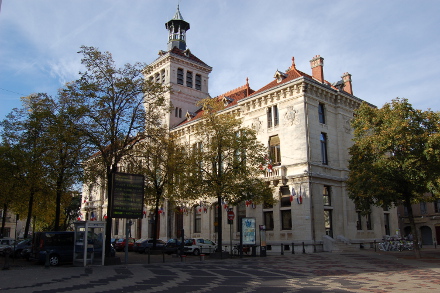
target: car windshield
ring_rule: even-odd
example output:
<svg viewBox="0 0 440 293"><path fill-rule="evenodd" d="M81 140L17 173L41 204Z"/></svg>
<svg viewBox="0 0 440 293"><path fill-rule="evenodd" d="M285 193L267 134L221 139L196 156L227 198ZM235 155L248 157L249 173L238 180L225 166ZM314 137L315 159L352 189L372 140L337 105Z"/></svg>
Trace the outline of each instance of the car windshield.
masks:
<svg viewBox="0 0 440 293"><path fill-rule="evenodd" d="M192 239L187 239L186 241L185 239L184 245L188 246L193 245L194 240Z"/></svg>

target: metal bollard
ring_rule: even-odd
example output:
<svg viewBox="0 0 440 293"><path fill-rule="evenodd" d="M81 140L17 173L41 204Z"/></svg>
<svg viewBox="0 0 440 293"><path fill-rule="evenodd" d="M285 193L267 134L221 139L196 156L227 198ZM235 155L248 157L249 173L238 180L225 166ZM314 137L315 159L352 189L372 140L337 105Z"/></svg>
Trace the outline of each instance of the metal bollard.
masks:
<svg viewBox="0 0 440 293"><path fill-rule="evenodd" d="M163 263L165 263L165 253L166 252L162 251L162 255Z"/></svg>
<svg viewBox="0 0 440 293"><path fill-rule="evenodd" d="M150 264L150 257L151 253L150 252L150 248L148 248L148 264Z"/></svg>
<svg viewBox="0 0 440 293"><path fill-rule="evenodd" d="M302 242L303 254L307 253L305 251L305 244L306 243Z"/></svg>
<svg viewBox="0 0 440 293"><path fill-rule="evenodd" d="M181 262L186 262L186 257L188 256L184 255L181 255Z"/></svg>
<svg viewBox="0 0 440 293"><path fill-rule="evenodd" d="M313 250L315 254L317 252L316 247L316 243L313 243Z"/></svg>
<svg viewBox="0 0 440 293"><path fill-rule="evenodd" d="M45 268L48 269L50 268L50 252L48 249L46 252L45 264Z"/></svg>
<svg viewBox="0 0 440 293"><path fill-rule="evenodd" d="M9 270L10 266L9 262L10 254L11 250L8 248L7 247L4 251L4 256L5 260L3 268L3 270Z"/></svg>
<svg viewBox="0 0 440 293"><path fill-rule="evenodd" d="M377 251L377 247L376 240L374 240L374 247L375 253Z"/></svg>
<svg viewBox="0 0 440 293"><path fill-rule="evenodd" d="M292 254L295 254L294 244L292 241Z"/></svg>
<svg viewBox="0 0 440 293"><path fill-rule="evenodd" d="M200 254L200 261L204 261L205 257L205 254Z"/></svg>
<svg viewBox="0 0 440 293"><path fill-rule="evenodd" d="M284 246L281 242L281 255L284 255Z"/></svg>

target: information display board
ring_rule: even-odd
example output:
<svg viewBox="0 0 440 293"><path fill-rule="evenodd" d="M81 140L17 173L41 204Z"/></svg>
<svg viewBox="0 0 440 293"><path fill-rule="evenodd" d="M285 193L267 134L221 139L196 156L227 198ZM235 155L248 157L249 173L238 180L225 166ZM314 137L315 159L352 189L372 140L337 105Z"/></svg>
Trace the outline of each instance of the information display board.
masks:
<svg viewBox="0 0 440 293"><path fill-rule="evenodd" d="M242 230L242 244L245 245L255 245L256 243L256 220L255 218L245 217L247 218L242 218L242 224L241 222Z"/></svg>
<svg viewBox="0 0 440 293"><path fill-rule="evenodd" d="M112 209L111 214L113 218L143 218L144 193L144 176L142 175L123 173L113 173L112 192Z"/></svg>

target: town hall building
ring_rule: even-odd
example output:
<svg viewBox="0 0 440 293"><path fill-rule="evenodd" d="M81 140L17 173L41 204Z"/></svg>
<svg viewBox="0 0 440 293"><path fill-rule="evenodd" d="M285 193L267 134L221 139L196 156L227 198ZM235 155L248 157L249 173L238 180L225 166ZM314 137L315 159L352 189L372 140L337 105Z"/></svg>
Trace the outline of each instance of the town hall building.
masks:
<svg viewBox="0 0 440 293"><path fill-rule="evenodd" d="M330 241L345 243L379 240L385 235L394 235L398 226L396 211L373 207L371 213L364 217L349 198L345 183L348 175L349 148L352 144L353 133L350 124L354 112L363 101L354 95L351 74L341 72L341 80L329 82L324 77L324 58L317 55L311 58L309 74L296 67L294 58L285 61L289 68L284 72L274 69L274 74L262 88L255 90L251 89L248 80L241 86L216 97L224 100L226 107L225 111L232 111L242 119L244 126L254 129L260 142L267 146L272 163L261 179L267 182L273 187L276 203L272 205L256 205L250 201L231 206L237 219L253 217L258 225L265 225L267 243L275 248L282 244L298 243L315 244ZM209 96L209 74L214 69L193 54L187 46L187 33L191 25L183 19L178 7L175 16L165 24L168 34L168 49L159 51L159 57L150 64L151 71L146 78L172 88L166 97L174 109L165 115L165 122L179 139L189 143L198 142L193 130L203 112L196 104L200 100ZM226 208L215 209L215 200L202 203L178 213L174 206L165 202L158 223L158 238L165 240L182 236L179 231L184 230L185 238L202 237L216 241L218 225L216 212L223 212L223 243L229 243L230 228L233 242L237 243L240 238L238 220L231 227L227 223ZM96 192L85 190L88 200L82 203L82 214L89 218L92 212L99 219L104 219L106 205L105 190ZM146 206L144 218L135 220L131 232L133 238L152 238L154 212L151 207ZM113 219L113 234L116 239L124 237L125 219Z"/></svg>

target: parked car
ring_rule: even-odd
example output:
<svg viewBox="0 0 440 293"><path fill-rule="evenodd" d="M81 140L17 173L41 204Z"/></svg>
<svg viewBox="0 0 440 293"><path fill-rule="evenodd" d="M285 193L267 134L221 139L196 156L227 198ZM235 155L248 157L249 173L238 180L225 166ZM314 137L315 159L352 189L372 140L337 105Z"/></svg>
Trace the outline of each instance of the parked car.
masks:
<svg viewBox="0 0 440 293"><path fill-rule="evenodd" d="M11 238L1 238L0 241L0 254L3 255L5 254L6 249L9 249L10 252L12 252L14 243L15 243L15 239Z"/></svg>
<svg viewBox="0 0 440 293"><path fill-rule="evenodd" d="M184 252L186 253L190 253L196 256L202 254L200 253L207 254L212 253L216 251L217 246L214 242L208 239L198 238L191 238L193 239L189 239L185 240L184 245Z"/></svg>
<svg viewBox="0 0 440 293"><path fill-rule="evenodd" d="M181 240L177 239L169 239L166 244L164 250L165 253L170 254L177 254L181 245Z"/></svg>
<svg viewBox="0 0 440 293"><path fill-rule="evenodd" d="M45 263L46 259L47 253L49 253L49 264L52 266L56 266L61 263L68 262L73 262L74 240L74 232L38 232L34 234L34 239L31 252L30 253L30 259L38 261L40 263Z"/></svg>
<svg viewBox="0 0 440 293"><path fill-rule="evenodd" d="M149 239L143 238L136 241L133 248L133 251L140 253L148 252L148 249L153 249L153 245L154 241L153 239ZM163 250L166 244L167 243L160 239L156 239L156 245L155 249L158 250Z"/></svg>
<svg viewBox="0 0 440 293"><path fill-rule="evenodd" d="M125 238L120 238L122 239L118 239L115 243L115 250L118 251L124 251L125 249ZM128 251L133 251L134 244L136 240L137 239L131 238L129 238L128 241Z"/></svg>
<svg viewBox="0 0 440 293"><path fill-rule="evenodd" d="M17 257L17 258L22 256L22 252L24 249L28 249L32 247L32 240L31 238L27 238L27 239L22 240L19 242L14 246L13 245L14 252L14 256Z"/></svg>

